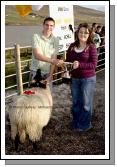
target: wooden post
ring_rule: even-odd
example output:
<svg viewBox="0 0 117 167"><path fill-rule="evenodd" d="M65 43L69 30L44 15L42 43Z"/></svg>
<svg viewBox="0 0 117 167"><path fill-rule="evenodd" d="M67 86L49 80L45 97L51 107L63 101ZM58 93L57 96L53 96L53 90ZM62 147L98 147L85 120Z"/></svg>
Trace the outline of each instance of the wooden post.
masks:
<svg viewBox="0 0 117 167"><path fill-rule="evenodd" d="M64 52L64 60L66 60L66 49Z"/></svg>
<svg viewBox="0 0 117 167"><path fill-rule="evenodd" d="M20 46L17 44L15 44L15 48L14 53L16 65L16 73L17 83L18 87L17 85L17 89L19 93L19 94L23 94L23 89L22 80L21 67L20 54Z"/></svg>

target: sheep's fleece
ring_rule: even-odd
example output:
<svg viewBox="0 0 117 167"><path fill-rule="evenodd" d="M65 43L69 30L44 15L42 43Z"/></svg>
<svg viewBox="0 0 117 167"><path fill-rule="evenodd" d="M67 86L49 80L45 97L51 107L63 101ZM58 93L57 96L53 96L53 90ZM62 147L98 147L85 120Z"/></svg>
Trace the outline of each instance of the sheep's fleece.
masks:
<svg viewBox="0 0 117 167"><path fill-rule="evenodd" d="M50 90L48 85L46 89L40 88L33 88L30 90L35 92L35 94L28 95L24 94L20 95L15 98L13 103L9 108L9 115L11 127L11 137L14 141L17 134L19 135L20 142L23 143L25 142L26 134L28 135L30 140L34 142L40 140L40 138L42 135L42 131L43 127L47 125L50 119L53 104L52 100L52 96Z"/></svg>

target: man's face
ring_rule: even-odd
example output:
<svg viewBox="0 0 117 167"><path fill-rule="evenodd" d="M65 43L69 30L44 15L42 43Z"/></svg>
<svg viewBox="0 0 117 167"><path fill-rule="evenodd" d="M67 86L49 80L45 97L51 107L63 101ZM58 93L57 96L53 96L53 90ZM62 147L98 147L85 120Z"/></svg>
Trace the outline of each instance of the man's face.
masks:
<svg viewBox="0 0 117 167"><path fill-rule="evenodd" d="M44 25L43 24L43 28L44 32L51 33L52 33L53 29L54 29L55 25L53 21L46 21Z"/></svg>
<svg viewBox="0 0 117 167"><path fill-rule="evenodd" d="M95 32L97 30L97 26L99 25L95 24L94 29Z"/></svg>

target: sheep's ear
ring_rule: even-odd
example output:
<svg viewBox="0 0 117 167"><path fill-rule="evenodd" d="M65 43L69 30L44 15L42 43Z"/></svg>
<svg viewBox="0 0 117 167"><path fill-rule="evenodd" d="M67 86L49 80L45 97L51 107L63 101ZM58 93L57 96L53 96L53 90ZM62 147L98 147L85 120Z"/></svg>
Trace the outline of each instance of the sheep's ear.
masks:
<svg viewBox="0 0 117 167"><path fill-rule="evenodd" d="M47 86L47 80L41 80L39 85L41 86L39 87L46 88Z"/></svg>
<svg viewBox="0 0 117 167"><path fill-rule="evenodd" d="M47 80L45 80L44 83L46 86L47 88Z"/></svg>
<svg viewBox="0 0 117 167"><path fill-rule="evenodd" d="M38 86L37 85L35 80L30 80L29 82L29 86L30 88Z"/></svg>
<svg viewBox="0 0 117 167"><path fill-rule="evenodd" d="M48 81L46 79L45 82L45 87L47 88Z"/></svg>
<svg viewBox="0 0 117 167"><path fill-rule="evenodd" d="M32 84L37 82L34 80L30 80L29 83Z"/></svg>
<svg viewBox="0 0 117 167"><path fill-rule="evenodd" d="M47 84L47 80L41 80L40 82L45 85Z"/></svg>

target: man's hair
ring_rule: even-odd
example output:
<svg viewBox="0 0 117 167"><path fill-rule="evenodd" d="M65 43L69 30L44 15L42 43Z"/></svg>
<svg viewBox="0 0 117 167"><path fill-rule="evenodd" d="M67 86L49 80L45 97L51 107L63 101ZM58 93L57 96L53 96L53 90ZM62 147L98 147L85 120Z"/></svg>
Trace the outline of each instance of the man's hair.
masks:
<svg viewBox="0 0 117 167"><path fill-rule="evenodd" d="M53 21L55 25L55 21L52 17L48 17L46 18L45 18L43 23L44 25L46 21Z"/></svg>
<svg viewBox="0 0 117 167"><path fill-rule="evenodd" d="M92 27L96 27L94 26L98 24L96 23L92 23Z"/></svg>
<svg viewBox="0 0 117 167"><path fill-rule="evenodd" d="M99 28L102 28L102 26L97 26L97 30Z"/></svg>

